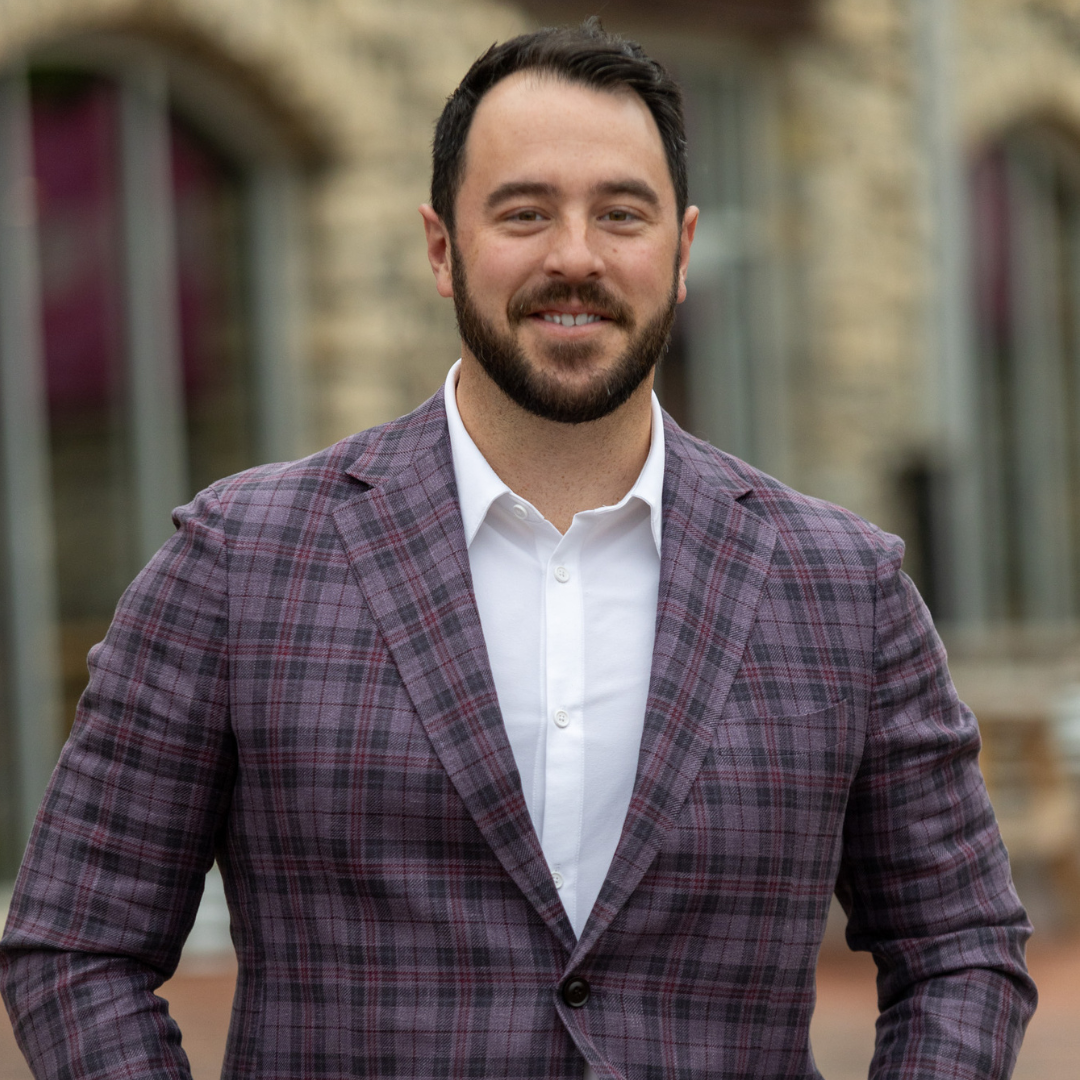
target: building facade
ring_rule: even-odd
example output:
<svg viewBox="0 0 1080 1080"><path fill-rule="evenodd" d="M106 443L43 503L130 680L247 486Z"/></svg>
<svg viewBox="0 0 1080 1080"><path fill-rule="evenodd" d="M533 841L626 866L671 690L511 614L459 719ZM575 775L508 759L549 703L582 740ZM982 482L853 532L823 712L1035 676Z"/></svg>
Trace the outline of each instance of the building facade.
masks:
<svg viewBox="0 0 1080 1080"><path fill-rule="evenodd" d="M0 879L11 874L85 676L84 653L102 635L119 592L169 531L168 511L213 478L258 462L296 456L411 408L437 387L457 353L452 313L431 286L416 206L426 198L431 125L463 70L488 44L535 25L582 19L590 5L566 0L6 0L0 3L0 586ZM848 506L909 540L909 566L944 628L959 683L985 720L990 781L1016 837L1037 836L1042 863L1067 876L1076 812L1050 728L1080 675L1080 8L1074 0L704 0L671 6L615 0L603 6L607 28L635 35L677 72L688 92L693 198L703 210L685 304L659 382L664 403L688 428L802 489Z"/></svg>

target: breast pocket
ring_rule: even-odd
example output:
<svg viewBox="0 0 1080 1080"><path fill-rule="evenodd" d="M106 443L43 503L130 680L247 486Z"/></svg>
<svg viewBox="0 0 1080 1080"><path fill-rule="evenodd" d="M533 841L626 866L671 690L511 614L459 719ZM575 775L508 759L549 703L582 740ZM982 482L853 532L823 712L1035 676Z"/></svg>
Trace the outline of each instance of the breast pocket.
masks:
<svg viewBox="0 0 1080 1080"><path fill-rule="evenodd" d="M851 707L846 698L811 712L777 716L737 715L720 719L713 744L717 767L721 769L736 767L744 779L756 778L766 785L776 782L783 773L806 771L823 779L836 771L853 777L857 757L861 750L861 738L852 725Z"/></svg>
<svg viewBox="0 0 1080 1080"><path fill-rule="evenodd" d="M724 853L724 859L780 859L830 858L839 851L839 840L850 786L859 765L863 736L853 721L853 709L848 701L842 700L810 713L775 716L733 715L719 720L711 748L689 797L685 819L711 835L711 843Z"/></svg>
<svg viewBox="0 0 1080 1080"><path fill-rule="evenodd" d="M713 742L673 828L666 837L649 880L662 881L684 898L679 909L681 918L724 919L729 927L741 926L744 919L774 926L766 936L779 949L790 921L816 926L826 909L840 858L844 818L850 786L858 767L862 738L851 703L842 700L810 713L775 716L729 715L719 719Z"/></svg>

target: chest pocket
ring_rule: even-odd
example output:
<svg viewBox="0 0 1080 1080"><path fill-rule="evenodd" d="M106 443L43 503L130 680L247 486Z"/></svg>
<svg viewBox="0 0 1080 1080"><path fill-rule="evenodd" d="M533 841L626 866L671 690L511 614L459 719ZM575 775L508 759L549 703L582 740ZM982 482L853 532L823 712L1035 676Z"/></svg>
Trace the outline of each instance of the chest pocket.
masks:
<svg viewBox="0 0 1080 1080"><path fill-rule="evenodd" d="M851 704L844 699L811 713L770 717L734 716L719 720L714 740L663 853L679 865L728 880L744 875L760 880L818 875L822 863L833 864L839 855L841 831L850 787L862 753L862 733L854 724Z"/></svg>
<svg viewBox="0 0 1080 1080"><path fill-rule="evenodd" d="M852 726L852 707L845 699L811 712L788 715L759 717L738 715L721 719L717 728L709 763L722 774L734 768L744 780L757 780L768 785L784 772L798 773L807 770L821 779L838 772L852 779L861 750L862 736Z"/></svg>

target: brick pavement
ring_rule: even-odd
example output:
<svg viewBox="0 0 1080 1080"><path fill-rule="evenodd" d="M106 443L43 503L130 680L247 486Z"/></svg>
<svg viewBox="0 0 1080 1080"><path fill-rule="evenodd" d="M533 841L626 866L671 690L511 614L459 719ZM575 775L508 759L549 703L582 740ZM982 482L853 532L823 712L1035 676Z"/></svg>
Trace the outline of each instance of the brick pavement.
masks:
<svg viewBox="0 0 1080 1080"><path fill-rule="evenodd" d="M811 1031L818 1066L826 1080L865 1080L873 1045L873 1026L876 1013L873 964L868 957L829 950L818 969L819 1004ZM1076 1080L1080 1058L1080 937L1067 941L1034 942L1028 957L1041 994L1041 1006L1029 1030L1013 1080ZM184 1045L190 1057L194 1080L209 1080L219 1075L228 1022L235 968L229 960L199 959L182 963L180 973L161 990L185 1034ZM9 1027L0 1020L0 1080L30 1080L31 1075L17 1050Z"/></svg>

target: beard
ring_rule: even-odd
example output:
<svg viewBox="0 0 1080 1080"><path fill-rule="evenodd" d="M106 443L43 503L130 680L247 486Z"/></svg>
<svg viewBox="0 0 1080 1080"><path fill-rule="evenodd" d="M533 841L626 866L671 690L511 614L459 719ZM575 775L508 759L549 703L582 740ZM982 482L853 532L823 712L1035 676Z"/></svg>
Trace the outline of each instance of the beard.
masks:
<svg viewBox="0 0 1080 1080"><path fill-rule="evenodd" d="M506 308L510 331L504 334L478 310L469 291L460 254L452 249L453 298L461 340L495 384L518 406L543 419L568 424L579 424L601 419L624 404L649 375L666 352L675 315L678 281L677 267L666 304L657 315L638 329L633 311L598 282L585 282L573 285L556 281L513 297ZM513 333L534 311L574 300L626 330L630 338L623 352L607 370L597 371L584 385L567 386L556 377L559 370L571 374L586 367L602 349L593 341L554 343L543 348L554 374L531 361Z"/></svg>

